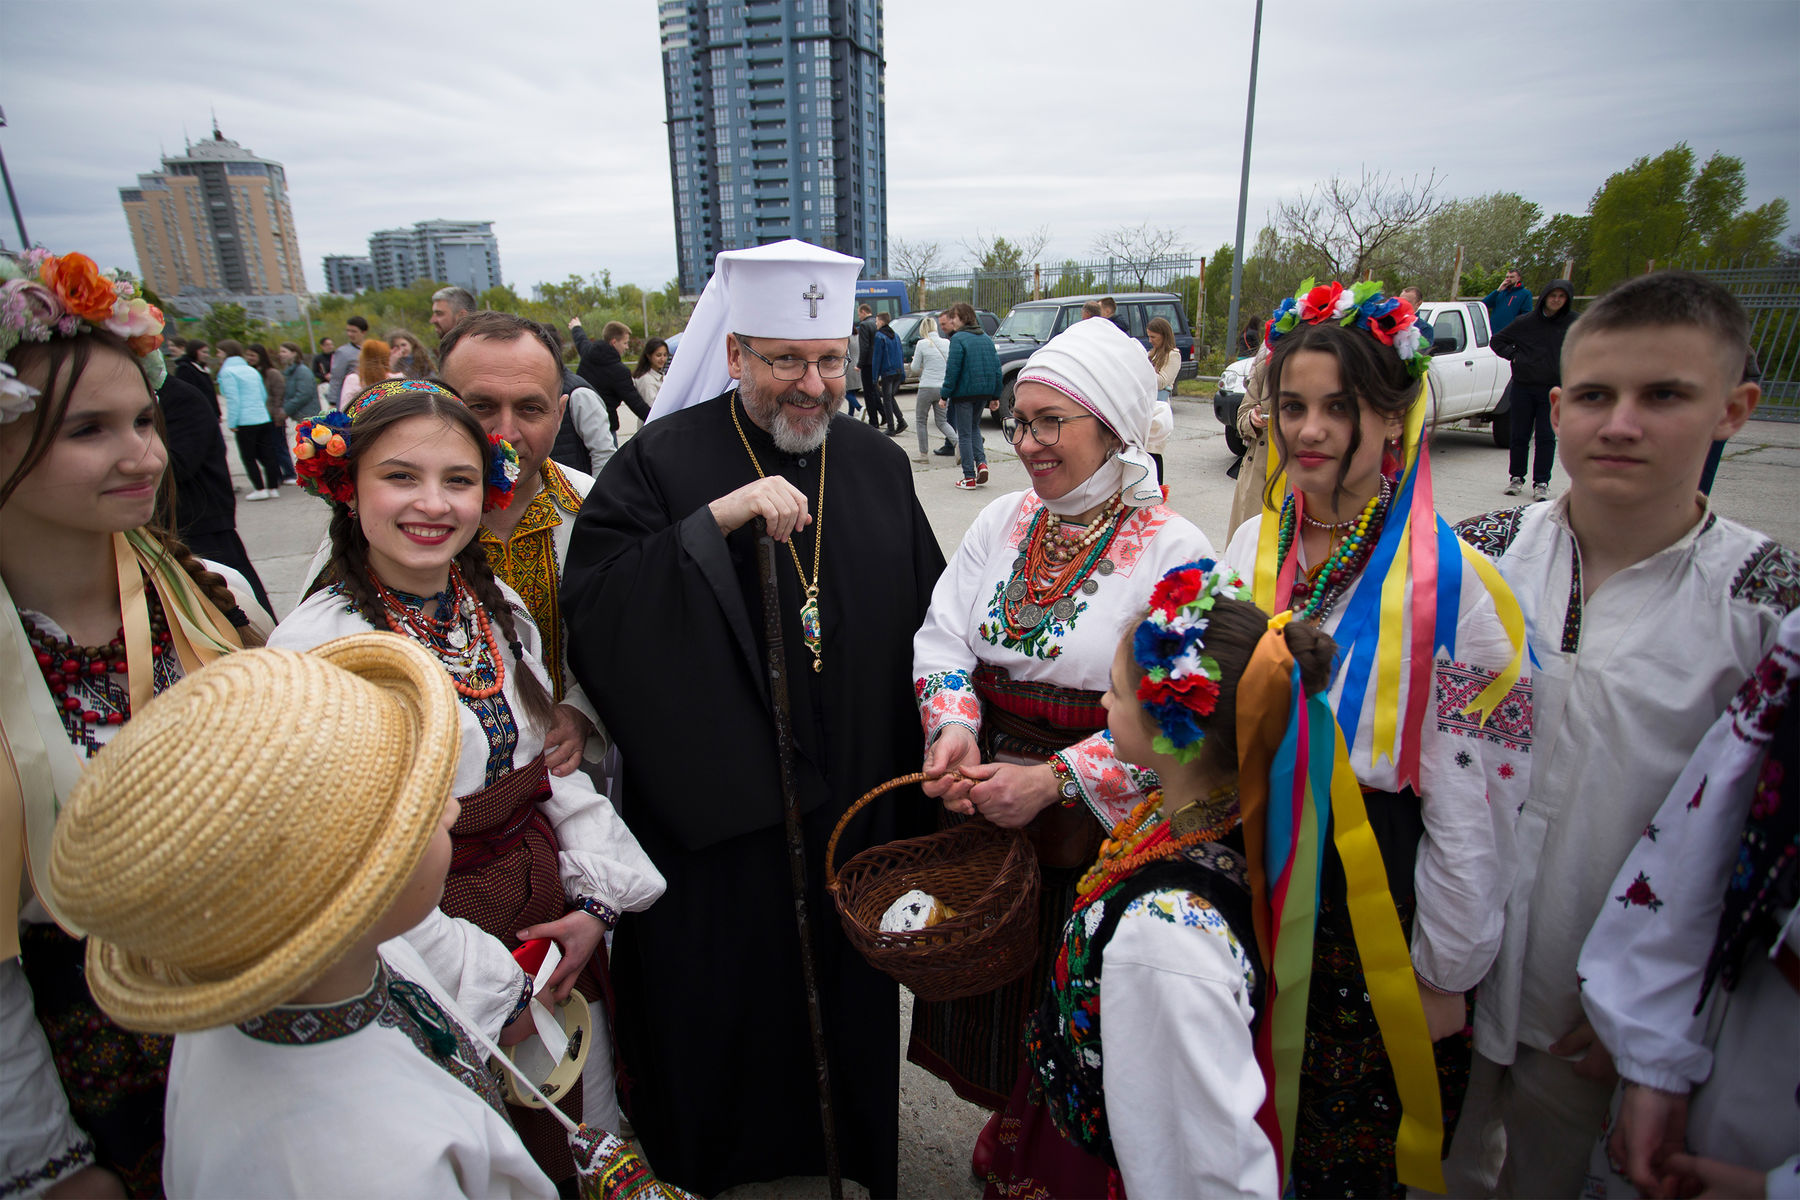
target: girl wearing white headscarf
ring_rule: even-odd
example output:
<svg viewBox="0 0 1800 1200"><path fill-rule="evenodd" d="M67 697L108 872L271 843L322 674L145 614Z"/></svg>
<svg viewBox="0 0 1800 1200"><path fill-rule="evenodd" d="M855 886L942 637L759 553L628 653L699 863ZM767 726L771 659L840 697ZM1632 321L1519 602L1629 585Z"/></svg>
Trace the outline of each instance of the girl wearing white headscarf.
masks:
<svg viewBox="0 0 1800 1200"><path fill-rule="evenodd" d="M1033 480L1033 489L996 498L977 518L938 584L914 647L915 686L927 743L925 790L954 814L980 813L1003 827L1026 827L1038 850L1043 879L1039 932L1046 946L1058 936L1080 873L1092 861L1102 836L1155 785L1154 776L1116 758L1101 705L1121 627L1143 609L1157 580L1172 567L1214 554L1201 530L1164 506L1159 478L1147 449L1158 380L1140 344L1109 322L1086 320L1039 348L1018 376L1008 436ZM1044 952L1028 977L965 1001L915 1005L910 1058L946 1080L964 1098L998 1111L1017 1076L1022 1023L1054 955ZM981 1144L974 1165L985 1176Z"/></svg>

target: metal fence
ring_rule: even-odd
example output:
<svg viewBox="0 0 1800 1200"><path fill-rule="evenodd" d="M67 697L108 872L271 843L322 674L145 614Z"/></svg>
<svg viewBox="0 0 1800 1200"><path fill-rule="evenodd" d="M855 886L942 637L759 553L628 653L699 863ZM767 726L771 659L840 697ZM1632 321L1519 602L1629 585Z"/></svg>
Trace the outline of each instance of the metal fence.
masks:
<svg viewBox="0 0 1800 1200"><path fill-rule="evenodd" d="M1765 265L1761 266L1708 266L1697 268L1697 272L1729 289L1748 313L1751 324L1751 342L1762 372L1762 398L1754 416L1759 418L1800 422L1800 265Z"/></svg>
<svg viewBox="0 0 1800 1200"><path fill-rule="evenodd" d="M1094 294L1165 291L1181 295L1191 315L1198 306L1205 259L1181 257L1137 260L1114 258L1081 262L1070 260L1057 264L1030 264L1012 270L933 273L911 283L913 307L937 309L962 301L1004 316L1016 305L1025 300Z"/></svg>

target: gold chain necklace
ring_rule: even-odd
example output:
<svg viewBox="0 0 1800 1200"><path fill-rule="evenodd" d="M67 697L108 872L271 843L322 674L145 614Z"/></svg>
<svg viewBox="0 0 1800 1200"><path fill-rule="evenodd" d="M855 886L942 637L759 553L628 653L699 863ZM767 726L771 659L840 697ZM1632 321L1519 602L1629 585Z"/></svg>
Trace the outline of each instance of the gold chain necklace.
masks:
<svg viewBox="0 0 1800 1200"><path fill-rule="evenodd" d="M802 638L813 659L813 671L822 672L822 637L818 598L819 593L827 438L819 447L820 469L817 513L814 520L814 548L812 577L809 581L791 535L786 543L806 598L799 611ZM759 478L767 478L745 434L738 416L738 399L734 397L730 405L734 426Z"/></svg>

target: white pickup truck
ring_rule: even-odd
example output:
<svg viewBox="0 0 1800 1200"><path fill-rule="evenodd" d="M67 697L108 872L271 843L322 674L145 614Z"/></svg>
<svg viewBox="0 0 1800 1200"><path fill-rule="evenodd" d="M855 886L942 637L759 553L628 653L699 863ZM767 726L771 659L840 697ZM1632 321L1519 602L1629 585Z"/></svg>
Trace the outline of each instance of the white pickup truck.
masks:
<svg viewBox="0 0 1800 1200"><path fill-rule="evenodd" d="M1487 309L1477 300L1425 301L1420 314L1433 328L1432 364L1430 369L1428 426L1434 427L1460 421L1489 422L1494 445L1504 448L1510 445L1510 412L1497 412L1510 381L1510 363L1492 351ZM1244 450L1236 429L1237 413L1254 359L1246 357L1231 364L1221 375L1214 405L1217 417L1225 426L1227 441L1235 454Z"/></svg>

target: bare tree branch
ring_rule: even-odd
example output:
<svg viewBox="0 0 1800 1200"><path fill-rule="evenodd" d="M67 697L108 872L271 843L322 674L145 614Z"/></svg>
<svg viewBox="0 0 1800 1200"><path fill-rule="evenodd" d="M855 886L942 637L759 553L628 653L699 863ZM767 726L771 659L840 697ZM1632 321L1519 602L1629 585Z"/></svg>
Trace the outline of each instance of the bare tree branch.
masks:
<svg viewBox="0 0 1800 1200"><path fill-rule="evenodd" d="M1043 225L1014 240L1009 240L996 233L983 233L978 227L972 237L962 239L961 244L975 269L981 269L983 264L1001 260L1009 260L1021 266L1035 263L1051 239L1050 227Z"/></svg>
<svg viewBox="0 0 1800 1200"><path fill-rule="evenodd" d="M889 245L889 258L892 270L902 279L916 283L944 266L944 249L942 243L937 241L914 241L902 238L892 238Z"/></svg>
<svg viewBox="0 0 1800 1200"><path fill-rule="evenodd" d="M1187 257L1187 251L1179 230L1151 226L1145 222L1135 226L1122 225L1094 239L1090 246L1093 253L1120 260L1126 269L1136 276L1138 289L1146 288L1151 265L1162 260Z"/></svg>
<svg viewBox="0 0 1800 1200"><path fill-rule="evenodd" d="M1390 242L1430 219L1448 203L1435 195L1440 184L1433 171L1421 180L1419 176L1397 179L1384 172L1371 172L1365 167L1356 180L1334 175L1298 200L1278 202L1275 218L1283 236L1328 265L1334 277L1346 282L1360 279L1364 271Z"/></svg>

